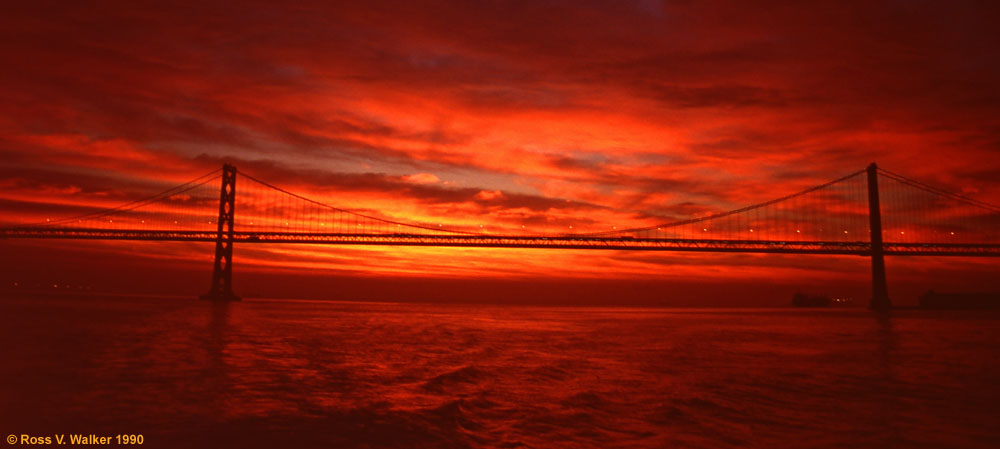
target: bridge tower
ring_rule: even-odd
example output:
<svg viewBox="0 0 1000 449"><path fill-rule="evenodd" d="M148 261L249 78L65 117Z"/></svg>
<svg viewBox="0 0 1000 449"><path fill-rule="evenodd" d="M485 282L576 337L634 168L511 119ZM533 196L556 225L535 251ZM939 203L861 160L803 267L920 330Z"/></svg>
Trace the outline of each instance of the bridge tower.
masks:
<svg viewBox="0 0 1000 449"><path fill-rule="evenodd" d="M870 239L872 263L872 297L868 308L880 312L888 312L892 306L888 295L883 250L883 240L880 209L878 183L878 166L873 162L867 167L868 195L870 227Z"/></svg>
<svg viewBox="0 0 1000 449"><path fill-rule="evenodd" d="M237 301L241 299L232 291L232 262L234 235L234 224L237 170L235 166L226 163L223 168L220 196L219 211L214 265L210 290L206 294L201 296L202 299L217 301Z"/></svg>

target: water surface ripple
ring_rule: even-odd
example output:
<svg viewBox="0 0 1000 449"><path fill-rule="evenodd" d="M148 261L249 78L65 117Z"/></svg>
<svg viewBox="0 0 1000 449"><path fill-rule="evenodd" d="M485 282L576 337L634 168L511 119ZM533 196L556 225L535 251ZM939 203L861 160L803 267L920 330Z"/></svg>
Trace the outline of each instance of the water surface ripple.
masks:
<svg viewBox="0 0 1000 449"><path fill-rule="evenodd" d="M0 345L4 360L0 367L0 432L7 434L144 434L146 447L214 447L615 448L840 447L991 448L1000 444L1000 317L997 313L903 311L884 321L863 310L593 308L287 301L249 301L221 306L187 299L96 298L0 299Z"/></svg>

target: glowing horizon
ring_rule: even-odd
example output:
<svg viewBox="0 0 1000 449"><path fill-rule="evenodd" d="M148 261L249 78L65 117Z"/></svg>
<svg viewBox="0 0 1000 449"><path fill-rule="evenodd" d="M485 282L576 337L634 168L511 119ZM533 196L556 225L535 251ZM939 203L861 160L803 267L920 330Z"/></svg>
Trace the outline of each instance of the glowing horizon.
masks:
<svg viewBox="0 0 1000 449"><path fill-rule="evenodd" d="M224 162L296 193L344 208L400 221L543 232L638 227L735 209L790 194L859 170L871 162L939 187L1000 204L997 104L994 81L1000 73L990 42L990 23L974 9L943 5L839 7L836 1L809 8L639 2L611 6L568 3L551 10L532 4L437 4L378 6L305 2L296 10L266 11L256 6L203 5L184 12L161 6L107 8L19 6L0 20L7 42L0 53L15 64L1 75L0 153L1 223L56 219L95 207L113 207L218 168ZM700 258L627 254L479 253L453 249L431 254L444 260L428 264L423 251L283 248L244 254L240 262L262 269L284 263L321 273L330 270L478 278L511 271L530 277L532 272L560 273L572 277L641 278L664 271L702 270L717 279L756 268L739 258ZM791 280L803 274L791 263L756 275ZM193 257L186 248L164 249L179 262ZM895 16L892 28L859 17ZM930 39L925 31L932 28L949 39ZM733 28L730 15L746 18Z"/></svg>

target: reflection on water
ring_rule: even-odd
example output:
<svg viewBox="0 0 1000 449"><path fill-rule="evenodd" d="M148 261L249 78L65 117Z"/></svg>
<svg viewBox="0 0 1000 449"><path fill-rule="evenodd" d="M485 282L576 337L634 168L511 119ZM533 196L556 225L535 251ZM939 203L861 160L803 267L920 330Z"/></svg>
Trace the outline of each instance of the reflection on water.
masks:
<svg viewBox="0 0 1000 449"><path fill-rule="evenodd" d="M145 446L160 447L648 447L879 447L995 447L1000 437L995 425L1000 405L999 315L979 312L902 312L884 320L863 310L725 310L559 308L285 301L250 301L221 305L191 300L90 298L86 299L0 299L0 347L4 347L4 363L0 367L0 433L49 435L54 433L145 434Z"/></svg>

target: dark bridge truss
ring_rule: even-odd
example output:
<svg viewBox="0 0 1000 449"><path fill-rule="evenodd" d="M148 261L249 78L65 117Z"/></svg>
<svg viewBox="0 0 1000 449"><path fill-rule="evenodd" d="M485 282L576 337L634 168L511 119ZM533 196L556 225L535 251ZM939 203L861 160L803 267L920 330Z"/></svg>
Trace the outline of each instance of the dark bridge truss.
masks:
<svg viewBox="0 0 1000 449"><path fill-rule="evenodd" d="M628 250L810 254L871 256L870 242L738 240L712 239L674 239L618 237L470 235L367 234L255 232L233 232L234 243L259 243L416 246L438 247L526 248L598 250ZM217 242L217 232L198 231L22 228L0 230L0 238L87 239L110 240ZM883 242L883 253L887 255L1000 257L1000 244L932 244Z"/></svg>

